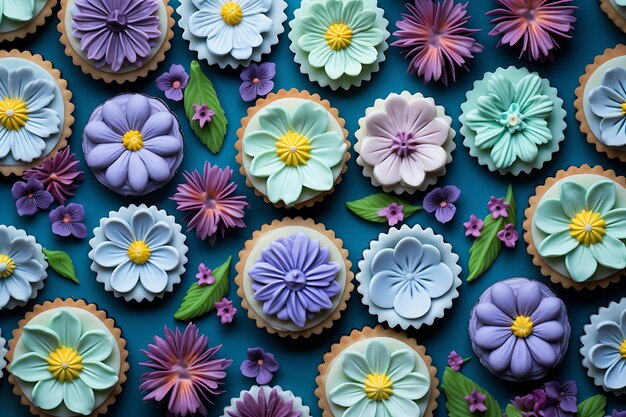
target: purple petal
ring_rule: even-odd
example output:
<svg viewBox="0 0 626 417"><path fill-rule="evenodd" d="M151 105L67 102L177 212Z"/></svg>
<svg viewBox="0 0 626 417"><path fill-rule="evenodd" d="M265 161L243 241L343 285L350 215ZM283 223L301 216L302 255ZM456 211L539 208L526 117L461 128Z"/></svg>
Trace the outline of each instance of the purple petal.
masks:
<svg viewBox="0 0 626 417"><path fill-rule="evenodd" d="M183 98L183 93L181 88L172 88L174 87L164 90L165 96L169 99L175 101L181 101Z"/></svg>
<svg viewBox="0 0 626 417"><path fill-rule="evenodd" d="M442 223L446 223L451 220L454 216L456 212L456 208L453 203L449 203L444 207L438 207L435 212L435 216L438 221Z"/></svg>
<svg viewBox="0 0 626 417"><path fill-rule="evenodd" d="M258 375L260 370L260 366L255 362L248 360L246 360L241 364L240 369L243 375L249 378L254 378Z"/></svg>
<svg viewBox="0 0 626 417"><path fill-rule="evenodd" d="M453 185L448 185L443 188L443 193L445 197L445 201L449 203L453 203L457 201L460 197L461 193L461 190L457 187Z"/></svg>
<svg viewBox="0 0 626 417"><path fill-rule="evenodd" d="M239 90L241 97L244 101L252 101L256 99L257 97L257 87L258 86L253 83L248 81L244 81L241 85L239 89Z"/></svg>
<svg viewBox="0 0 626 417"><path fill-rule="evenodd" d="M273 377L273 375L269 370L264 367L260 366L262 367L259 367L259 371L257 376L256 379L257 384L261 385L265 385L272 381Z"/></svg>

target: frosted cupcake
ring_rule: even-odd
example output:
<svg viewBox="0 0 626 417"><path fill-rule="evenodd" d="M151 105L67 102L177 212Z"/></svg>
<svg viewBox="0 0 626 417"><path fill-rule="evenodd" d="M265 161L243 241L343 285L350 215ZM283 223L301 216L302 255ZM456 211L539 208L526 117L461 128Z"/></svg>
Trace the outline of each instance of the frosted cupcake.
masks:
<svg viewBox="0 0 626 417"><path fill-rule="evenodd" d="M5 346L6 346L6 341L2 336L2 329L0 329L0 377L1 379L3 375L3 371L7 365L6 359L5 358L8 351L7 350Z"/></svg>
<svg viewBox="0 0 626 417"><path fill-rule="evenodd" d="M183 138L178 119L161 100L140 94L127 93L113 97L94 110L83 132L83 150L86 162L96 178L104 185L116 193L124 195L146 195L164 186L174 177L183 157Z"/></svg>
<svg viewBox="0 0 626 417"><path fill-rule="evenodd" d="M601 8L613 22L613 23L623 31L626 32L626 1L622 0L600 0L600 6Z"/></svg>
<svg viewBox="0 0 626 417"><path fill-rule="evenodd" d="M301 398L296 396L290 391L285 391L279 386L252 386L249 390L241 392L240 397L232 399L230 405L225 407L222 417L310 417L310 408L304 405Z"/></svg>
<svg viewBox="0 0 626 417"><path fill-rule="evenodd" d="M13 1L3 1L0 17L0 42L5 41L11 41L25 37L30 34L34 33L38 28L44 24L46 19L52 14L52 10L59 0L13 0Z"/></svg>

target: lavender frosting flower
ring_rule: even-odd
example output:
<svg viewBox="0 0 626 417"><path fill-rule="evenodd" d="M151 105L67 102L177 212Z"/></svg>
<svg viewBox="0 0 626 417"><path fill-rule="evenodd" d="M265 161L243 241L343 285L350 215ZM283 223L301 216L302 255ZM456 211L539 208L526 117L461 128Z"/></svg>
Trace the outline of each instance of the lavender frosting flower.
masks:
<svg viewBox="0 0 626 417"><path fill-rule="evenodd" d="M242 362L240 369L243 375L249 378L255 378L256 382L261 385L267 385L272 381L274 374L279 368L279 364L272 353L268 352L261 348L257 347L258 348L249 348L247 351L247 359Z"/></svg>
<svg viewBox="0 0 626 417"><path fill-rule="evenodd" d="M308 407L304 407L306 410L294 410L294 406L297 406L296 401L301 403L301 399L293 397L290 392L285 392L281 389L277 387L272 388L265 386L259 387L252 387L250 391L244 392L240 398L232 402L230 407L225 408L225 417L308 417Z"/></svg>
<svg viewBox="0 0 626 417"><path fill-rule="evenodd" d="M307 320L323 310L330 309L333 305L332 298L340 292L341 288L335 278L340 269L340 264L331 261L328 249L320 246L320 242L308 238L306 234L301 232L273 241L269 248L262 251L261 256L248 272L252 280L252 288L254 292L254 299L263 302L263 313L270 315L276 315L280 320L291 321L300 328L304 327Z"/></svg>

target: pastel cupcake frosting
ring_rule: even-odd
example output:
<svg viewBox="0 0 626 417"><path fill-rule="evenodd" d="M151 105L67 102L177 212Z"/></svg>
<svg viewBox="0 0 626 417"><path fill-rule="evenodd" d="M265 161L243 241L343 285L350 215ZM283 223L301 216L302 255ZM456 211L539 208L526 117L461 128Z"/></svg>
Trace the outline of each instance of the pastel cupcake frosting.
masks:
<svg viewBox="0 0 626 417"><path fill-rule="evenodd" d="M600 85L592 89L589 98L589 105L594 116L600 119L599 127L600 133L599 139L603 144L613 147L621 147L626 146L626 130L624 123L626 116L623 105L626 101L626 88L623 86L626 81L626 70L621 67L614 67L605 72Z"/></svg>
<svg viewBox="0 0 626 417"><path fill-rule="evenodd" d="M183 138L179 123L176 117L161 100L140 94L127 93L112 98L94 110L83 132L83 148L87 165L102 184L119 194L126 195L145 195L162 187L172 179L182 160L183 154Z"/></svg>
<svg viewBox="0 0 626 417"><path fill-rule="evenodd" d="M310 408L304 405L301 398L296 396L290 391L285 391L279 386L272 387L266 385L262 386L252 386L248 391L242 391L238 398L233 398L229 406L225 407L222 417L310 417Z"/></svg>
<svg viewBox="0 0 626 417"><path fill-rule="evenodd" d="M52 14L52 8L56 5L58 0L5 0L0 8L0 41L12 41L19 38L23 38L30 34L34 33L38 27L43 25L46 18Z"/></svg>
<svg viewBox="0 0 626 417"><path fill-rule="evenodd" d="M549 288L542 283L524 278L513 278L493 284L480 297L470 316L469 331L473 349L482 364L497 377L513 381L524 381L540 379L562 362L568 347L568 341L571 329L565 305Z"/></svg>
<svg viewBox="0 0 626 417"><path fill-rule="evenodd" d="M3 375L3 371L7 365L7 362L5 358L8 351L7 350L5 346L6 346L6 341L2 336L2 329L0 329L0 377L1 379Z"/></svg>

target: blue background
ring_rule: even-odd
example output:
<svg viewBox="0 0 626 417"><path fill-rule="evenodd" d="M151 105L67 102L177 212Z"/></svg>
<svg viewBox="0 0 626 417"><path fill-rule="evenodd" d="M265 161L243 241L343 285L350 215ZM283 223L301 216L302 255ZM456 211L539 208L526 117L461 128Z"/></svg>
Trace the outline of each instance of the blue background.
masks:
<svg viewBox="0 0 626 417"><path fill-rule="evenodd" d="M578 0L577 24L573 40L564 42L554 61L541 65L518 59L517 52L507 47L496 48L497 39L487 35L492 26L484 14L497 4L491 0L472 0L468 10L473 15L470 25L483 30L476 36L486 49L471 62L471 73L460 73L460 80L447 88L434 84L424 85L421 79L405 74L407 64L396 47L391 47L379 73L361 87L346 92L332 92L309 82L294 63L287 36L283 34L269 59L277 63L276 88L297 88L317 92L338 108L351 134L358 128L358 120L375 99L406 90L434 97L454 120L453 126L458 132L460 105L475 80L500 66L526 66L547 78L558 89L568 113L566 138L559 153L539 171L517 177L502 176L478 165L463 146L460 134L456 138L457 148L447 174L437 185L454 184L463 190L456 218L448 224L442 226L427 212L418 212L406 223L432 227L453 245L465 270L471 240L465 237L462 224L473 212L482 217L486 214L486 203L491 195L505 195L507 184L514 183L520 220L533 189L558 170L585 163L598 164L624 174L623 165L609 159L586 142L574 117L574 91L585 66L606 49L617 45L626 36L602 13L596 0ZM51 272L40 295L25 307L0 313L0 327L5 339L34 304L60 297L84 298L106 310L116 321L128 343L130 371L122 393L108 415L116 417L131 415L166 415L152 403L144 403L139 388L143 356L140 352L164 326L185 326L172 318L195 274L195 270L200 261L214 268L230 255L234 257L230 278L232 282L238 252L255 229L287 214L309 216L335 230L349 252L354 266L371 239L388 229L385 225L367 223L348 212L344 203L378 191L362 174L353 154L348 170L335 193L313 209L294 212L276 209L256 197L237 170L234 145L238 126L248 107L239 97L239 72L202 65L205 72L214 82L230 123L224 147L218 155L212 155L193 134L186 121L181 103L167 102L181 119L186 141L186 153L181 169L188 170L201 168L205 160L223 167L229 165L235 168L234 178L252 206L246 216L247 229L231 232L212 247L189 232L188 272L179 286L163 300L152 303L128 303L103 290L90 269L88 237L82 241L60 238L52 234L46 212L26 219L18 216L10 192L14 178L0 180L0 222L25 229L47 248L68 250L74 260L81 283L77 286ZM304 341L282 339L257 328L242 309L233 282L228 295L240 310L232 325L222 326L214 312L195 322L214 344L224 344L219 356L233 359L226 382L226 393L218 397L208 415L219 416L231 397L255 383L241 375L239 368L248 347L261 346L275 354L281 365L274 382L302 397L314 416L321 416L314 393L318 365L330 345L355 328L376 324L376 319L368 314L356 290L339 322L320 336ZM157 72L135 83L118 86L95 81L71 63L58 39L56 9L54 16L33 36L9 46L41 54L61 71L74 95L73 101L76 107L71 146L82 161L81 138L83 129L92 110L103 101L118 93L132 91L162 97L153 80L173 63L183 64L187 69L195 55L181 37L181 30L176 26L172 47ZM492 268L474 283L463 285L453 308L431 327L409 332L432 356L441 376L449 350L454 349L466 356L472 354L466 328L470 310L481 293L493 283L514 276L525 276L548 282L532 264L523 243L513 250L504 250ZM570 348L564 363L551 377L577 380L581 399L602 391L586 375L578 352L580 335L589 315L624 293L626 282L602 290L578 292L551 285L566 301L571 317L572 331ZM171 183L155 194L139 198L123 198L102 187L82 162L86 177L72 201L85 205L87 227L92 230L107 213L131 202L154 204L183 221L170 198L183 178L180 171ZM483 385L504 405L512 396L524 393L537 384L523 385L504 382L493 376L474 359L462 371ZM31 415L12 393L6 375L0 382L0 417L17 417ZM392 32L404 8L404 1L380 0ZM610 407L626 408L626 402L608 393ZM287 14L289 21L300 1L288 0ZM442 394L436 416L446 416ZM416 194L410 198L420 205L424 194Z"/></svg>

